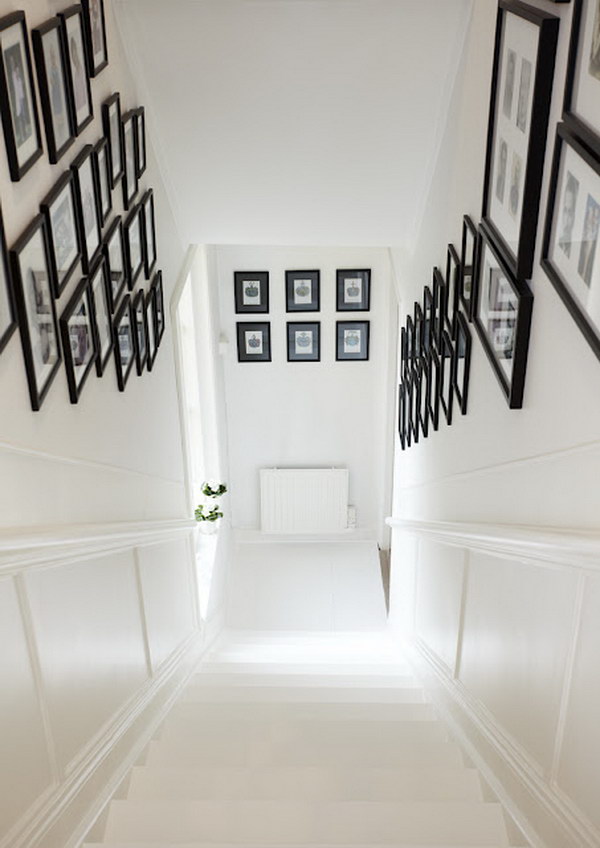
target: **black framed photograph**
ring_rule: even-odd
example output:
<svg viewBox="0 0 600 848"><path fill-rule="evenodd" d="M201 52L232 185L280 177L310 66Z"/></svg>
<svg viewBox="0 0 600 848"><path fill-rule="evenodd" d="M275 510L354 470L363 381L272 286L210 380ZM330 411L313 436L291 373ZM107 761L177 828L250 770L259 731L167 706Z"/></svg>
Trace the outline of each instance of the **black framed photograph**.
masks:
<svg viewBox="0 0 600 848"><path fill-rule="evenodd" d="M476 262L477 238L477 229L471 218L467 215L464 215L463 220L461 250L461 261L459 295L459 299L465 314L470 322L472 319L473 295Z"/></svg>
<svg viewBox="0 0 600 848"><path fill-rule="evenodd" d="M429 286L425 286L423 297L423 322L422 347L424 352L428 353L432 346L435 321L435 306L432 292Z"/></svg>
<svg viewBox="0 0 600 848"><path fill-rule="evenodd" d="M454 393L459 407L463 415L467 413L468 391L470 370L471 352L471 333L466 319L460 310L457 314L455 330L454 373L453 377Z"/></svg>
<svg viewBox="0 0 600 848"><path fill-rule="evenodd" d="M427 398L429 418L434 431L437 431L439 427L439 414L441 391L441 360L436 350L432 347L429 352L427 359L428 380L427 385Z"/></svg>
<svg viewBox="0 0 600 848"><path fill-rule="evenodd" d="M311 312L320 311L320 271L316 270L310 271L285 271L286 287L286 312L308 311Z"/></svg>
<svg viewBox="0 0 600 848"><path fill-rule="evenodd" d="M57 163L75 139L70 112L65 61L65 55L62 26L59 18L55 17L43 25L32 30L32 42L36 65L41 104L45 127L49 161L53 163Z"/></svg>
<svg viewBox="0 0 600 848"><path fill-rule="evenodd" d="M510 408L522 408L533 297L527 284L514 277L506 261L493 242L491 233L481 224L477 280L475 292L474 318L477 331Z"/></svg>
<svg viewBox="0 0 600 848"><path fill-rule="evenodd" d="M427 438L429 430L429 407L428 403L429 385L428 383L429 377L428 371L424 364L424 360L420 360L415 363L415 368L416 402L419 425L419 431L423 438Z"/></svg>
<svg viewBox="0 0 600 848"><path fill-rule="evenodd" d="M571 131L577 135L600 157L600 5L597 0L576 0L573 12L570 48L565 93L563 119Z"/></svg>
<svg viewBox="0 0 600 848"><path fill-rule="evenodd" d="M94 326L97 348L96 367L97 375L102 376L104 372L112 351L114 342L112 330L112 322L110 306L109 287L106 262L103 257L96 263L89 276L94 318Z"/></svg>
<svg viewBox="0 0 600 848"><path fill-rule="evenodd" d="M418 387L413 368L411 368L407 377L406 384L407 424L407 442L409 446L419 443L419 404Z"/></svg>
<svg viewBox="0 0 600 848"><path fill-rule="evenodd" d="M264 322L256 323L250 322L238 322L236 325L237 336L238 358L238 362L264 362L271 361L270 322Z"/></svg>
<svg viewBox="0 0 600 848"><path fill-rule="evenodd" d="M145 111L144 107L138 107L133 110L134 117L135 139L136 163L136 176L139 179L145 171L147 166L146 145L145 116Z"/></svg>
<svg viewBox="0 0 600 848"><path fill-rule="evenodd" d="M415 335L413 319L409 314L406 319L406 342L405 351L406 349L405 364L405 368L412 368L412 363L414 359L414 339Z"/></svg>
<svg viewBox="0 0 600 848"><path fill-rule="evenodd" d="M8 260L8 255L3 222L1 212L0 214L0 352L3 350L17 327L16 314L13 292Z"/></svg>
<svg viewBox="0 0 600 848"><path fill-rule="evenodd" d="M370 308L370 293L371 269L355 270L343 270L336 270L337 290L337 300L336 307L337 311L368 311Z"/></svg>
<svg viewBox="0 0 600 848"><path fill-rule="evenodd" d="M127 283L125 250L124 245L122 220L119 215L111 224L104 239L102 246L107 269L109 301L110 311L114 312Z"/></svg>
<svg viewBox="0 0 600 848"><path fill-rule="evenodd" d="M292 362L311 362L320 361L320 322L287 322L287 361Z"/></svg>
<svg viewBox="0 0 600 848"><path fill-rule="evenodd" d="M154 301L155 317L154 322L156 337L156 347L158 348L162 339L165 328L164 297L162 275L162 271L158 271L155 275L151 285L151 290L155 290Z"/></svg>
<svg viewBox="0 0 600 848"><path fill-rule="evenodd" d="M135 352L136 366L138 377L142 374L148 358L148 329L146 313L146 301L144 291L140 289L136 294L132 303L132 307L135 326Z"/></svg>
<svg viewBox="0 0 600 848"><path fill-rule="evenodd" d="M142 198L141 203L143 231L143 250L145 273L146 278L149 279L156 265L157 258L156 235L154 203L154 195L152 189L148 189Z"/></svg>
<svg viewBox="0 0 600 848"><path fill-rule="evenodd" d="M131 307L130 295L126 295L121 304L114 319L113 328L115 343L114 348L117 379L119 391L124 391L135 360L134 322Z"/></svg>
<svg viewBox="0 0 600 848"><path fill-rule="evenodd" d="M111 188L114 189L118 181L123 175L124 170L123 159L123 147L120 97L119 93L115 93L102 104L102 115L105 138L107 138Z"/></svg>
<svg viewBox="0 0 600 848"><path fill-rule="evenodd" d="M93 119L93 104L86 60L82 9L80 5L74 5L59 13L62 24L65 48L67 79L72 124L75 134L79 135L83 130Z"/></svg>
<svg viewBox="0 0 600 848"><path fill-rule="evenodd" d="M52 286L45 220L42 215L38 215L17 241L10 252L11 269L27 377L32 409L39 410L60 367L61 359L57 320Z"/></svg>
<svg viewBox="0 0 600 848"><path fill-rule="evenodd" d="M26 25L24 12L17 11L0 19L0 108L10 173L12 181L19 181L42 155L43 151Z"/></svg>
<svg viewBox="0 0 600 848"><path fill-rule="evenodd" d="M413 323L414 327L413 348L413 359L418 360L421 356L423 352L423 342L424 320L423 311L421 306L418 302L414 302L414 316Z"/></svg>
<svg viewBox="0 0 600 848"><path fill-rule="evenodd" d="M102 228L107 220L112 209L112 196L110 188L109 162L108 155L108 147L106 139L102 138L97 143L94 148L93 158L96 172L98 195L98 205L100 216L100 221Z"/></svg>
<svg viewBox="0 0 600 848"><path fill-rule="evenodd" d="M150 288L147 293L145 300L146 322L148 342L148 352L146 365L149 372L152 370L157 350L157 343L155 322L156 320L156 289Z"/></svg>
<svg viewBox="0 0 600 848"><path fill-rule="evenodd" d="M369 347L370 325L370 321L336 321L336 361L357 360L365 361L369 359Z"/></svg>
<svg viewBox="0 0 600 848"><path fill-rule="evenodd" d="M58 299L62 293L81 257L80 239L77 218L76 194L73 173L68 170L58 181L51 191L42 202L40 208L46 219L49 247L50 264L55 295Z"/></svg>
<svg viewBox="0 0 600 848"><path fill-rule="evenodd" d="M76 404L91 370L97 354L96 341L93 326L94 320L92 299L89 278L84 278L77 287L60 318L60 326L69 393L71 403Z"/></svg>
<svg viewBox="0 0 600 848"><path fill-rule="evenodd" d="M445 305L445 318L446 326L451 337L453 336L458 305L459 297L460 275L460 260L454 245L449 244L447 250L446 278Z"/></svg>
<svg viewBox="0 0 600 848"><path fill-rule="evenodd" d="M235 271L234 276L235 313L269 313L269 272L249 272Z"/></svg>
<svg viewBox="0 0 600 848"><path fill-rule="evenodd" d="M407 406L406 387L404 381L399 384L398 391L398 432L401 449L404 450L408 447L407 440Z"/></svg>
<svg viewBox="0 0 600 848"><path fill-rule="evenodd" d="M135 206L124 223L124 238L127 276L129 289L132 289L143 267L143 252L142 211L141 206Z"/></svg>
<svg viewBox="0 0 600 848"><path fill-rule="evenodd" d="M451 339L447 331L443 330L440 352L440 376L439 380L440 402L447 424L452 424L454 377L454 350Z"/></svg>
<svg viewBox="0 0 600 848"><path fill-rule="evenodd" d="M81 243L82 263L84 271L88 272L96 258L101 248L101 228L95 172L93 161L93 148L88 143L82 150L72 164L71 169L74 176L76 205Z"/></svg>
<svg viewBox="0 0 600 848"><path fill-rule="evenodd" d="M483 204L483 218L503 255L513 275L520 279L529 279L532 271L543 169L559 19L553 15L514 0L499 0L489 120Z"/></svg>
<svg viewBox="0 0 600 848"><path fill-rule="evenodd" d="M135 112L131 110L124 114L122 121L122 134L123 168L122 184L123 190L123 205L125 210L129 210L138 190L138 185L136 169L137 160L135 136Z"/></svg>
<svg viewBox="0 0 600 848"><path fill-rule="evenodd" d="M86 53L88 61L88 72L90 77L96 77L108 64L108 56L106 32L104 9L104 0L82 0L83 17L87 49Z"/></svg>
<svg viewBox="0 0 600 848"><path fill-rule="evenodd" d="M441 341L444 328L444 318L446 311L447 287L443 276L438 267L434 267L433 272L433 299L434 319L432 339L438 351L441 350Z"/></svg>
<svg viewBox="0 0 600 848"><path fill-rule="evenodd" d="M571 134L565 124L558 125L542 254L542 266L597 357L600 358L600 250L598 246L600 227L600 160Z"/></svg>

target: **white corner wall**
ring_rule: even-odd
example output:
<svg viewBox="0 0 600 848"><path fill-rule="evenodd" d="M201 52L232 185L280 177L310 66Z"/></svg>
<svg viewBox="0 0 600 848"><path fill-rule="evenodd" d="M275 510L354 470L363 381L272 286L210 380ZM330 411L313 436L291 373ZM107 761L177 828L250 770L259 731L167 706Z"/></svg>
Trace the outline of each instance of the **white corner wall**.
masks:
<svg viewBox="0 0 600 848"><path fill-rule="evenodd" d="M392 618L410 643L442 709L532 842L558 848L600 845L600 785L598 781L600 689L598 658L600 647L599 539L600 519L600 395L597 391L600 365L539 264L555 130L561 115L572 7L534 1L536 5L561 17L533 280L534 306L523 410L509 410L473 327L473 344L468 415L455 414L451 428L442 423L439 431L403 453L396 441L392 586ZM401 322L430 279L433 265L444 267L447 242L460 243L462 214L467 213L478 223L481 205L496 3L476 3L420 236L412 256L395 255L404 300Z"/></svg>

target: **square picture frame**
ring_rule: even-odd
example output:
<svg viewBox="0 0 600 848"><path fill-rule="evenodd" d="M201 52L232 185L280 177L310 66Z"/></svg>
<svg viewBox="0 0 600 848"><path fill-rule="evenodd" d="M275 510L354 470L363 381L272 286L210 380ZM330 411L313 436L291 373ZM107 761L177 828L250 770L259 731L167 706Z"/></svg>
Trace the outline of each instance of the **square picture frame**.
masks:
<svg viewBox="0 0 600 848"><path fill-rule="evenodd" d="M141 376L148 359L148 329L146 313L146 301L144 292L141 288L136 294L132 302L132 310L134 319L135 331L134 335L135 339L135 352L136 368L138 376Z"/></svg>
<svg viewBox="0 0 600 848"><path fill-rule="evenodd" d="M122 219L118 215L112 222L103 240L102 249L106 264L110 307L110 311L114 312L127 284L126 263Z"/></svg>
<svg viewBox="0 0 600 848"><path fill-rule="evenodd" d="M93 157L93 146L87 143L73 162L70 169L74 177L77 217L80 236L81 258L83 269L87 274L100 252L102 240L97 181Z"/></svg>
<svg viewBox="0 0 600 848"><path fill-rule="evenodd" d="M17 11L0 18L0 109L11 181L19 181L42 155L43 151L27 31L24 11Z"/></svg>
<svg viewBox="0 0 600 848"><path fill-rule="evenodd" d="M87 65L82 6L78 5L73 5L58 14L62 24L66 63L66 73L72 124L75 135L79 135L93 119L93 103Z"/></svg>
<svg viewBox="0 0 600 848"><path fill-rule="evenodd" d="M130 294L126 294L113 320L113 330L115 342L114 347L117 384L120 392L124 392L135 361L134 321L131 306Z"/></svg>
<svg viewBox="0 0 600 848"><path fill-rule="evenodd" d="M600 40L600 8L595 0L575 0L572 21L571 37L567 70L563 111L563 120L571 133L579 137L600 158Z"/></svg>
<svg viewBox="0 0 600 848"><path fill-rule="evenodd" d="M96 368L97 375L101 377L104 373L114 346L114 341L108 279L106 262L101 256L89 274L90 288L93 306L94 326L97 347Z"/></svg>
<svg viewBox="0 0 600 848"><path fill-rule="evenodd" d="M75 140L69 98L64 39L64 31L59 18L55 17L42 25L33 29L31 34L42 112L44 121L49 161L53 164L59 161Z"/></svg>
<svg viewBox="0 0 600 848"><path fill-rule="evenodd" d="M371 282L371 269L337 269L336 274L336 307L337 311L370 311Z"/></svg>
<svg viewBox="0 0 600 848"><path fill-rule="evenodd" d="M320 311L320 270L298 271L285 271L286 291L286 312L316 312Z"/></svg>
<svg viewBox="0 0 600 848"><path fill-rule="evenodd" d="M162 272L160 270L156 272L151 285L151 290L155 291L154 300L155 317L154 321L156 334L156 347L158 348L161 342L165 329L164 293L163 287Z"/></svg>
<svg viewBox="0 0 600 848"><path fill-rule="evenodd" d="M122 128L121 132L122 140L123 162L122 187L123 191L123 205L125 210L129 211L138 191L138 183L136 166L137 160L135 133L135 110L130 110L122 116Z"/></svg>
<svg viewBox="0 0 600 848"><path fill-rule="evenodd" d="M126 270L129 290L132 290L144 266L143 237L142 206L136 205L131 211L125 221L123 228L126 262Z"/></svg>
<svg viewBox="0 0 600 848"><path fill-rule="evenodd" d="M369 357L370 329L370 321L336 321L336 361L368 361Z"/></svg>
<svg viewBox="0 0 600 848"><path fill-rule="evenodd" d="M141 203L143 230L143 250L145 275L149 280L156 265L157 259L156 229L155 222L154 197L153 189L148 189L142 197Z"/></svg>
<svg viewBox="0 0 600 848"><path fill-rule="evenodd" d="M123 177L124 169L124 161L120 96L118 92L110 96L102 105L102 117L104 133L108 143L108 152L110 167L111 190L115 188L119 180Z"/></svg>
<svg viewBox="0 0 600 848"><path fill-rule="evenodd" d="M321 327L320 322L287 322L287 362L316 362L320 361L320 331Z"/></svg>
<svg viewBox="0 0 600 848"><path fill-rule="evenodd" d="M447 424L451 426L452 422L454 391L454 350L450 336L446 330L443 330L439 359L440 363L439 391L440 403Z"/></svg>
<svg viewBox="0 0 600 848"><path fill-rule="evenodd" d="M88 74L92 78L96 77L108 64L108 54L104 7L104 0L81 0L86 44L86 50Z"/></svg>
<svg viewBox="0 0 600 848"><path fill-rule="evenodd" d="M464 215L463 220L461 249L459 300L465 315L470 322L472 318L472 313L474 296L475 274L476 268L478 236L477 229L469 215Z"/></svg>
<svg viewBox="0 0 600 848"><path fill-rule="evenodd" d="M94 330L94 324L93 303L89 278L83 278L78 285L63 312L59 320L70 401L74 404L78 403L84 385L93 367L97 354L96 338Z"/></svg>
<svg viewBox="0 0 600 848"><path fill-rule="evenodd" d="M467 412L472 340L468 322L463 314L459 310L455 327L454 368L453 380L454 392L459 409L464 416Z"/></svg>
<svg viewBox="0 0 600 848"><path fill-rule="evenodd" d="M50 261L55 297L60 297L81 259L81 246L75 183L73 173L67 170L40 204L40 208L46 220Z"/></svg>
<svg viewBox="0 0 600 848"><path fill-rule="evenodd" d="M235 308L236 314L253 313L269 313L269 271L252 272L234 271L234 286Z"/></svg>
<svg viewBox="0 0 600 848"><path fill-rule="evenodd" d="M270 322L236 322L236 330L238 354L238 362L271 362L271 354Z"/></svg>
<svg viewBox="0 0 600 848"><path fill-rule="evenodd" d="M103 227L108 219L112 210L112 194L110 186L109 157L108 159L108 144L104 137L98 141L93 150L93 158L96 175L98 198L98 205L101 227Z"/></svg>

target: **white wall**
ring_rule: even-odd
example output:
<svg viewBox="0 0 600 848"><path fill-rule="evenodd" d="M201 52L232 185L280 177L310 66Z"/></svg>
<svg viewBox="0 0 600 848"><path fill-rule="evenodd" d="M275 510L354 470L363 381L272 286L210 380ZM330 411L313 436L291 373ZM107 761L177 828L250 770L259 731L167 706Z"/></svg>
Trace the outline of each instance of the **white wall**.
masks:
<svg viewBox="0 0 600 848"><path fill-rule="evenodd" d="M357 507L357 526L379 538L386 499L384 471L390 383L393 376L388 373L388 342L393 336L393 294L388 251L372 248L320 248L242 247L216 248L222 329L230 343L224 361L232 521L236 528L259 529L259 468L279 466L334 466L350 468L350 503ZM236 270L264 270L270 272L270 312L259 316L235 313L233 275ZM336 312L335 268L371 268L371 312ZM321 273L321 311L317 313L285 313L285 270L319 269ZM255 319L271 321L272 363L238 363L235 322ZM368 361L335 362L335 320L370 320L370 352ZM286 321L321 321L321 362L287 362Z"/></svg>
<svg viewBox="0 0 600 848"><path fill-rule="evenodd" d="M598 535L600 510L600 396L596 390L600 365L539 265L555 129L561 114L572 8L538 1L539 6L562 17L533 278L534 307L523 410L509 410L474 330L468 413L403 453L396 444L394 514L399 521L393 536L392 610L395 620L417 646L438 698L476 754L487 760L526 822L555 848L600 844L600 798L597 775L600 735L596 720L600 696L598 669L600 599L597 590ZM421 232L412 257L398 251L395 258L407 312L429 281L434 264L444 267L447 242L460 243L462 214L468 213L478 222L481 206L488 106L496 4L477 3ZM546 539L543 528L552 528L554 534ZM528 534L523 525L538 526Z"/></svg>

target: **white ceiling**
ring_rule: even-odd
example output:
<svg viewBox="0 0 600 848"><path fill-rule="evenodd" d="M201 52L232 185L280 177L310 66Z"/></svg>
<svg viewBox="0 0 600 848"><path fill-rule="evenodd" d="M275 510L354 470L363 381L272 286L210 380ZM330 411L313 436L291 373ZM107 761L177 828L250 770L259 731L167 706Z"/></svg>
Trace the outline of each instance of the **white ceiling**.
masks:
<svg viewBox="0 0 600 848"><path fill-rule="evenodd" d="M119 24L148 111L148 123L184 239L188 242L254 244L402 245L412 240L422 212L473 0L121 0L116 6Z"/></svg>

